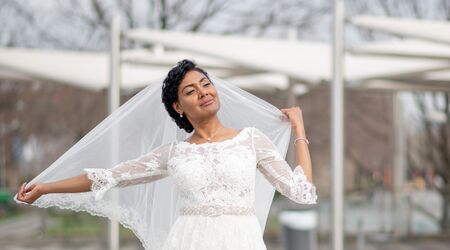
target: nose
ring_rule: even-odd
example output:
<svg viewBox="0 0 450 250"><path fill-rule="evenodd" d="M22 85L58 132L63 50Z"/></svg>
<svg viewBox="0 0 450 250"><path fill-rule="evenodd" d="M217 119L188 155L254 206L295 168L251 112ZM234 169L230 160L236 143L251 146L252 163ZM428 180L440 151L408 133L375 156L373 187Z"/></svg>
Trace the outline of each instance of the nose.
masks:
<svg viewBox="0 0 450 250"><path fill-rule="evenodd" d="M199 92L200 98L202 98L207 95L208 95L207 91L205 89L201 88L200 88Z"/></svg>

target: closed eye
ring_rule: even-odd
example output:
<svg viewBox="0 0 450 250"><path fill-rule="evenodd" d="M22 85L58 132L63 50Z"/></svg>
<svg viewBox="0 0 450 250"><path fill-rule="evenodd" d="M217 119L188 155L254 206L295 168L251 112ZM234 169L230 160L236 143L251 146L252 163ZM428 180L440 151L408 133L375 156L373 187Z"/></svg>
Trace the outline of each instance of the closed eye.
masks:
<svg viewBox="0 0 450 250"><path fill-rule="evenodd" d="M187 92L186 91L186 95L188 95L192 94L195 90L191 90ZM206 83L202 86L208 86L212 84L209 82L207 83Z"/></svg>

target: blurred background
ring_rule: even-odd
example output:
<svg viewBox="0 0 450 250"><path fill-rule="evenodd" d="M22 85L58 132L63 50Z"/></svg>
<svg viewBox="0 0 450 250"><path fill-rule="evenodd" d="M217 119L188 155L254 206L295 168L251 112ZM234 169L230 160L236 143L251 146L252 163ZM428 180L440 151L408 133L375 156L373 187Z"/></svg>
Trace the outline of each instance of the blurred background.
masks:
<svg viewBox="0 0 450 250"><path fill-rule="evenodd" d="M109 54L111 49L112 21L119 20L121 59L121 103L125 102L153 80L162 78L176 62L185 58L193 59L206 70L268 101L279 108L298 105L302 109L319 199L315 206L299 205L276 193L264 235L268 250L289 249L331 249L332 196L331 127L331 104L333 20L333 1L281 0L277 1L261 0L228 1L212 0L182 1L174 0L93 0L63 1L1 0L0 8L0 249L107 249L108 233L108 220L85 213L54 208L44 209L18 205L12 199L20 184L30 180L45 169L108 115ZM346 249L450 249L450 0L346 0L345 4L344 117L344 195L343 226ZM128 229L120 228L121 249L142 249L140 242ZM286 158L294 166L291 148Z"/></svg>

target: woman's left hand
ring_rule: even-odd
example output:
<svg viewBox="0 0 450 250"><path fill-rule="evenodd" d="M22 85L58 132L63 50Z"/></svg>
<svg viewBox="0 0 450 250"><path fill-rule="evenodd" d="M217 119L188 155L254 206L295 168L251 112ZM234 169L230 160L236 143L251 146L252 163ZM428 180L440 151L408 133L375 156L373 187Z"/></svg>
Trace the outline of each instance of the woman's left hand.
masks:
<svg viewBox="0 0 450 250"><path fill-rule="evenodd" d="M298 130L296 129L304 130L304 127L302 113L301 108L297 106L295 107L280 109L285 115L289 120L292 128Z"/></svg>

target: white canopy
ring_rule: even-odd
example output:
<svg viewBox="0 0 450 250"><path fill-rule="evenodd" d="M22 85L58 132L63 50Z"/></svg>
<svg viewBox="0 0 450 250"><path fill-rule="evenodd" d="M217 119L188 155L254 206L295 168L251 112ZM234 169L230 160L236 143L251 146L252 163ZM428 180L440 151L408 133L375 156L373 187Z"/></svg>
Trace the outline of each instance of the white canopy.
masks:
<svg viewBox="0 0 450 250"><path fill-rule="evenodd" d="M402 77L404 81L408 81L413 84L421 83L425 83L429 86L434 84L434 88L442 89L443 86L447 85L447 91L450 86L450 46L430 42L411 39L405 39L401 40L398 40L386 42L380 42L368 44L349 49L349 52L360 55L383 56L410 58L419 58L443 60L447 60L448 63L442 68ZM395 88L396 85L392 82L390 82L391 88ZM380 84L385 87L386 87L386 84ZM400 85L405 86L405 82Z"/></svg>
<svg viewBox="0 0 450 250"><path fill-rule="evenodd" d="M185 58L193 59L212 74L224 78L232 77L232 82L243 88L271 91L275 89L287 89L291 79L312 85L330 81L331 52L328 44L302 41L217 35L168 31L144 30L129 31L127 37L155 45L153 51L141 50L122 51L122 88L131 90L143 87L152 82L163 78L170 68L178 61ZM0 75L4 77L17 78L35 78L64 83L88 89L99 90L107 87L109 80L108 56L106 53L6 48L2 48L0 52ZM362 81L378 78L394 78L417 75L449 68L448 60L440 60L450 54L448 49L437 45L433 47L416 49L416 54L429 53L428 59L395 58L387 53L379 55L346 55L346 80L358 84ZM369 54L381 49L378 45L370 45L359 49ZM396 54L414 51L413 45L406 47L397 46ZM300 94L306 91L305 86L299 86L294 92ZM430 58L440 56L439 60ZM163 49L166 47L172 48L172 50Z"/></svg>
<svg viewBox="0 0 450 250"><path fill-rule="evenodd" d="M410 19L386 17L364 16L357 16L350 19L349 22L357 26L390 33L406 37L417 38L446 44L450 44L450 22L444 22L424 20Z"/></svg>
<svg viewBox="0 0 450 250"><path fill-rule="evenodd" d="M422 76L424 80L429 80L446 82L450 84L450 70L441 70L443 71L429 72L426 73Z"/></svg>
<svg viewBox="0 0 450 250"><path fill-rule="evenodd" d="M106 53L96 53L65 51L2 48L0 51L0 67L5 70L33 78L56 82L60 82L78 87L94 90L106 88L108 83L109 61ZM134 88L144 85L149 81L157 79L162 76L165 69L163 67L159 68L150 68L141 66L131 67L124 65L123 70L123 87L127 89Z"/></svg>
<svg viewBox="0 0 450 250"><path fill-rule="evenodd" d="M91 90L99 90L107 88L109 81L108 55L104 53L27 49L4 48L0 50L0 78L23 80L40 79L53 82L58 82ZM289 81L285 75L274 73L259 73L230 62L216 58L199 55L194 53L178 51L164 51L160 50L151 52L147 50L131 50L122 52L122 89L131 90L142 88L154 81L162 79L172 67L180 60L187 58L193 60L206 69L210 73L228 80L244 89L270 92L287 89ZM306 89L300 86L294 89L294 93L299 95L305 93Z"/></svg>
<svg viewBox="0 0 450 250"><path fill-rule="evenodd" d="M331 50L329 44L302 41L236 36L227 36L208 34L182 32L178 31L166 31L142 29L137 29L126 33L127 38L151 44L159 44L173 48L181 49L222 59L239 64L244 67L258 71L277 72L302 82L314 85L325 81L330 82ZM444 60L440 61L421 59L409 59L386 57L358 56L346 55L345 78L350 81L356 81L381 77L387 77L408 74L414 74L442 68L447 64Z"/></svg>
<svg viewBox="0 0 450 250"><path fill-rule="evenodd" d="M450 46L424 41L412 39L403 39L401 40L397 40L385 42L379 42L367 44L349 49L350 52L361 55L388 56L402 57L415 58L427 59L450 60Z"/></svg>
<svg viewBox="0 0 450 250"><path fill-rule="evenodd" d="M107 88L109 80L109 66L108 55L104 53L47 50L8 48L2 48L0 51L0 74L3 78L22 79L31 79L31 78L63 83L87 89L96 90ZM160 55L141 51L125 51L123 54L124 61L128 60L137 59L135 63L123 63L122 68L122 89L135 89L144 87L153 81L161 79L166 75L171 66L175 65L177 61L186 58L191 58L209 68L212 74L222 77L227 77L235 74L234 71L235 66L222 60L196 55L192 53L164 52L164 55ZM240 73L245 72L245 69L240 69ZM141 57L141 61L137 60Z"/></svg>

